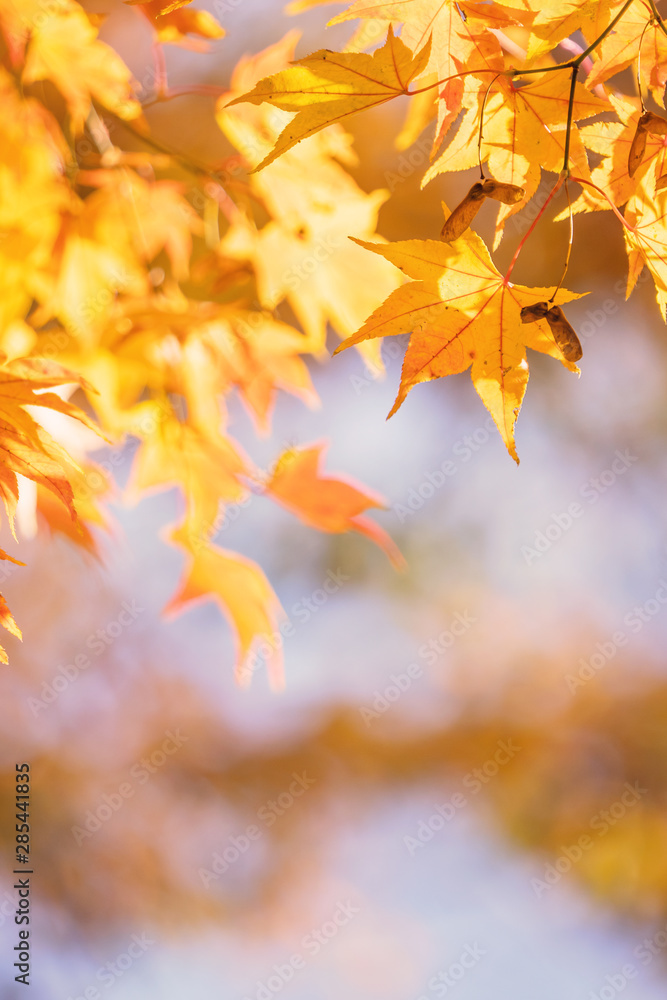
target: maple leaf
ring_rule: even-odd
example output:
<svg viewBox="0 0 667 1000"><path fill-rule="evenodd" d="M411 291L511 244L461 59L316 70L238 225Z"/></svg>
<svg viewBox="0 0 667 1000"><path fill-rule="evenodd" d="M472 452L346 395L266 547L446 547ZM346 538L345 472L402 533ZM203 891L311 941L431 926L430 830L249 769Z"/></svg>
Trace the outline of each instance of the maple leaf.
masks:
<svg viewBox="0 0 667 1000"><path fill-rule="evenodd" d="M141 107L132 95L130 71L114 50L97 39L97 31L80 6L68 0L60 0L46 9L42 4L38 14L28 21L30 37L22 78L24 86L41 80L50 80L62 94L68 106L74 132L80 131L87 117L93 97L122 119L133 119L140 115Z"/></svg>
<svg viewBox="0 0 667 1000"><path fill-rule="evenodd" d="M52 118L41 104L33 98L21 99L7 71L0 66L0 99L4 111L0 119L0 227L3 237L0 241L0 327L6 333L14 322L22 322L35 300L43 292L42 273L50 267L54 246L61 224L61 214L73 205L76 200L64 176L64 167L69 155L67 144Z"/></svg>
<svg viewBox="0 0 667 1000"><path fill-rule="evenodd" d="M393 0L371 3L366 0L359 0L328 23L332 25L354 18L361 18L404 23L401 39L414 52L422 51L430 43L430 54L424 72L433 74L435 79L443 81L439 92L438 113L434 150L438 148L449 126L453 123L461 109L465 85L463 79L448 79L463 71L469 74L480 71L480 79L474 82L468 79L468 87L485 88L491 78L488 71L501 72L504 68L501 46L497 39L487 28L503 30L517 23L512 15L495 3L480 3L451 0Z"/></svg>
<svg viewBox="0 0 667 1000"><path fill-rule="evenodd" d="M218 389L220 385L237 387L259 430L264 433L269 431L271 413L278 388L290 392L312 407L319 404L306 364L299 355L305 350L303 334L286 324L277 321L267 313L252 312L238 309L227 319L207 326L203 340L204 344L210 344L212 349L211 362L219 374Z"/></svg>
<svg viewBox="0 0 667 1000"><path fill-rule="evenodd" d="M122 0L126 5L130 6L149 7L151 16L166 15L179 10L190 4L193 0Z"/></svg>
<svg viewBox="0 0 667 1000"><path fill-rule="evenodd" d="M296 114L279 136L273 150L253 169L260 170L303 139L354 113L374 107L407 93L410 82L423 71L428 61L430 50L429 43L416 55L395 35L390 25L385 45L371 55L364 53L339 53L323 49L295 62L292 66L258 82L252 91L233 100L229 106L245 102L257 104L268 102L273 106Z"/></svg>
<svg viewBox="0 0 667 1000"><path fill-rule="evenodd" d="M284 12L289 15L295 15L311 9L317 6L339 2L344 2L344 0L291 0L284 9Z"/></svg>
<svg viewBox="0 0 667 1000"><path fill-rule="evenodd" d="M665 224L667 217L667 190L658 186L660 163L654 160L626 207L624 234L629 260L627 295L631 293L644 265L648 267L654 280L657 300L663 319L667 322L667 232Z"/></svg>
<svg viewBox="0 0 667 1000"><path fill-rule="evenodd" d="M383 305L370 316L360 330L337 349L341 350L363 340L413 331L405 356L398 396L389 416L395 413L413 387L419 383L463 371L470 367L474 386L492 417L511 456L518 462L514 437L514 429L528 380L527 347L558 357L567 368L576 372L577 368L562 355L546 320L522 323L521 308L550 299L554 290L513 285L497 271L482 240L469 230L466 235L449 244L433 241L403 241L386 245L362 244L368 249L385 257L416 281L396 290ZM560 288L553 301L557 304L577 298L576 294Z"/></svg>
<svg viewBox="0 0 667 1000"><path fill-rule="evenodd" d="M518 84L512 79L498 78L484 105L483 126L482 160L487 162L494 178L524 189L526 199L532 197L539 186L542 169L557 172L562 170L566 145L570 82L567 74L545 73L532 78L529 84ZM423 185L442 173L466 169L477 164L477 140L482 122L482 101L479 95L472 95L473 103L466 113L452 141L424 175ZM575 122L609 109L606 103L577 83L574 93L572 117ZM577 127L573 124L570 135L570 160L580 177L590 177L588 161ZM495 246L499 243L503 225L510 216L521 209L522 205L504 206L499 213Z"/></svg>
<svg viewBox="0 0 667 1000"><path fill-rule="evenodd" d="M364 262L366 255L347 239L348 235L374 239L379 208L389 195L385 190L365 194L339 163L355 164L349 138L337 124L326 130L310 137L249 178L252 192L259 197L273 220L259 230L245 217L236 215L220 246L224 256L252 262L256 273L258 297L265 308L273 309L286 298L306 333L302 350L323 353L328 323L343 337L350 336L397 283L396 271L384 261ZM283 126L286 113L266 105L259 107L247 104L231 106L226 95L219 100L216 116L219 126L253 168L268 155ZM241 63L232 79L232 94L251 86L256 78L267 71L274 72L289 59L298 36L292 31L280 43ZM378 345L363 349L365 360L375 369L382 369Z"/></svg>
<svg viewBox="0 0 667 1000"><path fill-rule="evenodd" d="M249 660L257 644L263 652L271 685L276 690L284 686L282 663L282 635L278 644L275 639L279 621L283 614L279 601L261 569L251 560L209 544L201 547L189 561L181 586L164 611L165 616L173 616L192 604L214 600L231 622L238 638L236 662L236 677L240 684L247 684L252 676ZM178 533L173 536L178 541Z"/></svg>
<svg viewBox="0 0 667 1000"><path fill-rule="evenodd" d="M298 516L305 523L322 531L338 533L354 530L367 536L383 549L394 566L401 569L405 563L398 549L386 532L368 517L363 516L363 512L370 508L385 508L386 504L381 497L376 496L339 476L324 476L321 471L326 445L321 443L289 449L281 455L270 478L265 485L266 493Z"/></svg>
<svg viewBox="0 0 667 1000"><path fill-rule="evenodd" d="M224 37L226 33L223 27L208 11L192 9L184 5L191 0L185 0L185 3L172 3L167 5L161 0L124 0L125 3L136 6L152 25L155 31L156 41L161 44L173 44L199 51L207 51L206 43L198 43L186 36L197 35L204 39L218 40Z"/></svg>
<svg viewBox="0 0 667 1000"><path fill-rule="evenodd" d="M4 597L0 594L0 625L21 641L22 633L9 609ZM7 554L7 553L0 549L0 560L7 561L19 566L24 566L25 564ZM0 644L0 663L8 664L9 660L6 650Z"/></svg>
<svg viewBox="0 0 667 1000"><path fill-rule="evenodd" d="M642 81L650 90L657 103L663 106L665 86L667 82L667 37L657 23L651 23L651 12L644 4L632 5L610 34L604 39L599 47L592 55L594 63L586 81L587 87L595 87L629 66L638 58L641 42L641 71Z"/></svg>
<svg viewBox="0 0 667 1000"><path fill-rule="evenodd" d="M129 494L136 497L152 490L175 486L182 488L186 503L186 516L176 540L182 542L189 551L197 552L208 538L216 521L221 502L237 502L247 496L247 489L241 481L241 476L252 472L249 463L236 446L218 430L217 425L206 424L204 430L192 423L181 423L173 414L162 420L150 436L146 436L139 449L133 467Z"/></svg>
<svg viewBox="0 0 667 1000"><path fill-rule="evenodd" d="M629 159L641 114L639 107L630 100L611 94L609 99L621 121L617 122L599 122L580 128L581 139L586 148L603 157L602 162L592 170L590 179L597 188L584 185L579 196L572 206L572 212L610 210L613 206L622 207L635 192L654 161L658 163L658 177L667 170L667 136L646 133L643 159L631 177L629 167ZM556 221L567 218L566 210L556 217Z"/></svg>
<svg viewBox="0 0 667 1000"><path fill-rule="evenodd" d="M110 533L112 526L112 522L106 511L97 504L101 498L106 498L111 491L109 481L100 468L92 462L85 462L80 470L68 467L68 479L73 492L73 502L78 515L77 521L73 522L60 502L56 500L54 494L40 485L36 485L35 511L39 525L43 524L52 535L63 535L79 548L83 549L98 561L102 560L97 538L91 530L91 525Z"/></svg>
<svg viewBox="0 0 667 1000"><path fill-rule="evenodd" d="M14 534L14 519L19 497L18 477L22 476L49 491L65 506L73 522L77 520L74 492L70 480L77 474L77 466L52 437L33 417L31 410L39 408L60 413L78 420L97 433L99 429L84 412L48 389L74 382L85 385L81 377L66 370L57 364L40 359L24 359L11 362L0 368L0 497L4 504L12 532Z"/></svg>
<svg viewBox="0 0 667 1000"><path fill-rule="evenodd" d="M559 42L578 31L582 31L586 38L594 39L600 35L610 22L615 12L621 5L624 0L554 0L530 0L523 5L533 14L528 22L531 33L527 54L529 59L545 54L555 48ZM505 0L506 6L512 7L519 6L516 0Z"/></svg>
<svg viewBox="0 0 667 1000"><path fill-rule="evenodd" d="M147 292L148 282L145 270L141 265L140 256L151 244L146 242L146 232L151 232L153 225L164 232L159 218L147 218L148 230L142 226L141 215L134 216L132 202L123 201L113 178L108 188L94 192L80 205L78 214L63 218L53 265L52 287L40 294L43 304L38 320L43 323L52 315L57 315L65 326L93 346L101 320L117 292L121 290L137 295ZM126 185L127 193L146 183L136 176L136 185ZM169 237L173 242L177 233L170 233Z"/></svg>

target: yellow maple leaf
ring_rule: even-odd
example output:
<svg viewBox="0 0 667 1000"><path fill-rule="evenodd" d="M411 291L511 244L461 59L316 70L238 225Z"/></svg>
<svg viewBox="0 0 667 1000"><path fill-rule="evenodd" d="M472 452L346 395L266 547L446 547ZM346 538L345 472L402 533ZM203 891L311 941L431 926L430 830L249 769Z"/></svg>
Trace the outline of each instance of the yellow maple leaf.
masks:
<svg viewBox="0 0 667 1000"><path fill-rule="evenodd" d="M42 274L50 269L55 242L61 226L61 213L75 206L76 200L64 176L69 150L54 120L42 105L32 98L21 99L14 82L4 68L0 67L0 100L4 109L0 121L0 264L0 325L4 338L13 323L22 323L35 298L39 299L42 292Z"/></svg>
<svg viewBox="0 0 667 1000"><path fill-rule="evenodd" d="M238 478L249 471L246 460L227 438L211 429L207 437L191 424L179 422L174 416L165 419L142 443L135 460L129 492L136 495L155 488L177 485L186 490L189 515L199 531L214 521L220 501L237 501L245 496L247 491Z"/></svg>
<svg viewBox="0 0 667 1000"><path fill-rule="evenodd" d="M504 30L516 23L513 14L494 2L481 3L452 0L390 0L384 3L359 0L328 23L332 25L354 18L362 18L374 21L404 22L400 39L414 52L422 51L430 44L429 57L424 72L443 82L438 92L437 122L434 150L440 145L445 134L461 110L465 84L463 79L448 79L462 72L469 74L480 71L480 79L467 81L478 89L485 89L491 77L488 71L500 72L505 67L499 41L488 29Z"/></svg>
<svg viewBox="0 0 667 1000"><path fill-rule="evenodd" d="M570 87L570 76L566 73L545 73L532 78L528 83L499 77L485 104L483 114L482 160L488 162L492 177L523 188L526 200L534 195L539 185L542 169L558 173L562 170L567 139L567 124ZM474 166L477 161L477 140L481 126L482 100L479 95L472 95L473 103L465 115L453 140L423 176L424 185L443 172L459 171ZM575 88L572 117L574 123L609 109L606 103L579 84ZM570 136L570 162L577 175L587 179L590 175L589 163L577 127L573 123ZM496 246L501 238L504 222L523 207L522 203L515 206L503 206L498 214Z"/></svg>
<svg viewBox="0 0 667 1000"><path fill-rule="evenodd" d="M28 46L22 78L25 85L48 79L59 89L67 104L74 132L80 131L88 115L93 97L120 118L131 119L140 116L141 108L132 93L130 71L115 51L97 39L97 30L79 5L71 0L61 0L46 7L42 4L32 20L28 22L30 42Z"/></svg>
<svg viewBox="0 0 667 1000"><path fill-rule="evenodd" d="M655 161L658 177L667 172L667 136L645 133L646 144L642 160L633 177L629 171L629 155L634 141L641 112L638 101L633 101L611 94L610 101L619 118L620 122L599 122L581 127L580 136L586 148L603 157L602 162L592 170L590 178L596 188L583 184L581 193L572 206L572 212L611 210L612 204L618 207L625 205ZM556 221L567 218L568 210L556 217Z"/></svg>
<svg viewBox="0 0 667 1000"><path fill-rule="evenodd" d="M229 257L252 262L256 272L259 298L263 306L272 310L286 298L307 335L302 349L322 353L329 322L341 337L349 337L397 283L396 271L382 259L364 263L365 255L348 238L349 234L365 239L374 239L378 212L389 193L381 190L366 195L339 163L355 164L350 138L338 124L312 136L249 178L252 191L266 207L273 220L259 230L243 216L237 215L222 242L222 252ZM266 105L230 105L228 95L219 100L216 116L219 126L253 168L269 154L284 124L286 113ZM290 58L298 36L293 31L276 45L241 63L232 79L233 94L251 86L261 73L274 72ZM372 350L362 349L366 360L375 370L382 369L378 345L368 345Z"/></svg>
<svg viewBox="0 0 667 1000"><path fill-rule="evenodd" d="M659 162L654 160L640 182L635 193L626 206L624 234L629 258L629 268L627 294L631 293L645 264L648 268L654 280L657 300L663 319L667 320L667 233L665 227L665 219L667 215L667 188L657 189Z"/></svg>
<svg viewBox="0 0 667 1000"><path fill-rule="evenodd" d="M514 437L514 429L528 380L527 347L558 357L569 370L579 370L564 358L545 320L524 324L521 314L522 308L551 299L553 289L531 288L512 284L497 271L482 240L474 233L469 233L449 244L433 241L403 241L386 245L362 244L368 249L385 257L416 281L396 290L355 335L339 346L338 351L367 339L412 332L404 362L399 393L390 414L395 413L411 389L418 383L461 372L472 366L473 384L492 417L511 456L518 462ZM561 288L553 301L557 304L579 297Z"/></svg>
<svg viewBox="0 0 667 1000"><path fill-rule="evenodd" d="M258 82L252 91L234 99L229 106L245 102L260 104L266 102L285 111L297 113L279 136L274 149L255 167L258 171L303 139L314 134L329 125L357 112L374 107L407 93L410 82L423 71L429 59L430 42L416 55L395 35L391 26L385 44L371 55L364 53L339 53L323 49L297 61L292 66Z"/></svg>
<svg viewBox="0 0 667 1000"><path fill-rule="evenodd" d="M277 630L283 613L279 601L261 569L251 560L212 545L205 545L189 560L180 589L165 608L165 614L170 616L178 613L194 603L212 600L216 602L232 624L238 639L236 662L236 676L240 684L247 684L252 676L251 656L256 646L263 654L272 687L278 689L284 686L282 663L282 639Z"/></svg>
<svg viewBox="0 0 667 1000"><path fill-rule="evenodd" d="M265 433L269 430L271 413L278 389L290 392L313 408L319 403L306 364L300 356L306 349L305 338L295 328L274 319L269 314L240 309L206 328L203 335L203 343L211 346L211 364L217 375L215 389L218 394L221 386L236 387L254 419L260 432ZM201 380L197 377L194 385L201 386Z"/></svg>
<svg viewBox="0 0 667 1000"><path fill-rule="evenodd" d="M538 57L554 49L559 42L578 31L582 31L586 38L592 41L599 36L608 25L624 0L551 0L504 0L504 6L514 9L524 12L523 22L531 32L528 45L528 59Z"/></svg>
<svg viewBox="0 0 667 1000"><path fill-rule="evenodd" d="M587 87L594 87L630 66L639 56L641 43L641 72L642 82L651 92L658 104L664 105L664 93L667 80L667 36L658 24L652 22L650 12L644 4L638 4L630 7L612 31L592 54L593 66L586 81Z"/></svg>

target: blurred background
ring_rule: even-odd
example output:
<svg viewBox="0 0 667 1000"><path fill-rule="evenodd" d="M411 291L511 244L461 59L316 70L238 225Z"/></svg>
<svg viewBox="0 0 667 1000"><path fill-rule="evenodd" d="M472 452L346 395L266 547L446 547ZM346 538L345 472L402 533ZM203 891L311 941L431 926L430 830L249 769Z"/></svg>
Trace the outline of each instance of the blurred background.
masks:
<svg viewBox="0 0 667 1000"><path fill-rule="evenodd" d="M378 519L401 547L410 568L397 575L381 552L360 536L321 536L260 497L229 511L216 541L261 561L295 629L285 640L287 690L273 694L261 669L246 691L233 683L233 638L218 611L208 604L166 623L159 612L177 587L183 558L159 538L179 508L175 493L161 493L128 507L120 498L132 464L133 446L96 456L113 466L119 492L109 506L116 526L102 568L61 537L21 545L26 568L3 570L3 591L27 639L10 645L10 666L2 671L3 875L0 944L5 959L16 942L12 865L14 764L32 763L34 997L38 1000L163 998L408 1000L438 997L562 1000L663 997L667 977L667 603L665 333L648 279L625 304L623 238L609 212L577 217L569 288L592 293L567 308L585 349L579 381L547 357L531 356L531 381L518 425L519 469L508 456L467 375L416 388L397 415L385 422L398 386L404 339L384 344L385 378L371 373L353 351L310 369L323 406L314 412L285 394L277 405L272 436L259 442L244 409L232 403L230 431L259 463L289 444L329 439L328 469L352 475L388 498ZM360 164L351 171L363 189L394 188L377 228L388 239L437 237L442 202L458 202L473 177L440 178L420 192L429 146L422 139L409 155L393 148L406 108L395 102L349 122ZM288 18L277 1L222 0L208 6L229 33L206 54L168 48L170 84L226 84L239 56L258 51L295 27L303 32L297 53L344 45L353 27L323 29L336 4ZM231 153L213 118L214 99L197 95L147 111L154 134L207 162ZM89 8L110 13L101 36L119 49L150 94L150 32L135 9L101 2ZM514 274L519 283L543 285L558 281L565 253L566 225L539 225ZM529 208L512 223L495 259L506 266L533 218ZM1 996L23 996L10 974ZM490 239L492 219L480 213L479 231Z"/></svg>

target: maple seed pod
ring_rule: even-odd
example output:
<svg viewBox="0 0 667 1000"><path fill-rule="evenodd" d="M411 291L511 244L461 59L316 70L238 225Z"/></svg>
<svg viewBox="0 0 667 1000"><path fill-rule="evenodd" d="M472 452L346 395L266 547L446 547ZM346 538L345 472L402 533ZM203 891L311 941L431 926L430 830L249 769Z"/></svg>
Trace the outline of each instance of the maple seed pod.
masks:
<svg viewBox="0 0 667 1000"><path fill-rule="evenodd" d="M557 344L567 361L572 363L578 361L583 355L581 344L576 333L559 306L555 305L550 308L546 314L546 318Z"/></svg>
<svg viewBox="0 0 667 1000"><path fill-rule="evenodd" d="M547 302L539 302L532 305L523 307L521 310L521 319L523 323L534 322L545 318L549 310L549 306Z"/></svg>
<svg viewBox="0 0 667 1000"><path fill-rule="evenodd" d="M492 198L507 205L513 205L522 201L525 197L525 189L517 185L497 181L493 178L489 178L482 182L482 188L485 197Z"/></svg>
<svg viewBox="0 0 667 1000"><path fill-rule="evenodd" d="M628 157L628 173L630 177L634 176L643 159L647 142L647 134L646 129L642 126L642 121L645 116L643 114L639 120L635 134L633 138Z"/></svg>
<svg viewBox="0 0 667 1000"><path fill-rule="evenodd" d="M446 220L441 231L441 237L445 242L450 242L460 237L470 225L482 205L485 196L482 182L476 182L470 189L467 194Z"/></svg>
<svg viewBox="0 0 667 1000"><path fill-rule="evenodd" d="M649 111L642 113L640 122L645 131L653 135L667 135L667 120Z"/></svg>
<svg viewBox="0 0 667 1000"><path fill-rule="evenodd" d="M647 140L647 135L667 135L667 120L649 111L645 111L639 118L635 134L631 146L628 159L628 173L632 178L643 161Z"/></svg>

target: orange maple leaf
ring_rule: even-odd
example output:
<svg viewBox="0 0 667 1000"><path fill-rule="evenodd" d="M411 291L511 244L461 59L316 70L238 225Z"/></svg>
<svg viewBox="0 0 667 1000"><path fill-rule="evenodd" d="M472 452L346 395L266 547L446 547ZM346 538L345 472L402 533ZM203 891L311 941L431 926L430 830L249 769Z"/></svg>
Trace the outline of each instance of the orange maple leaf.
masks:
<svg viewBox="0 0 667 1000"><path fill-rule="evenodd" d="M208 11L192 9L187 6L192 0L180 0L174 3L166 3L162 0L123 0L126 4L136 6L147 19L155 30L157 42L163 44L174 44L199 51L207 51L205 43L197 43L186 36L195 35L205 39L222 39L226 33L224 29Z"/></svg>
<svg viewBox="0 0 667 1000"><path fill-rule="evenodd" d="M522 322L522 308L551 299L553 289L529 288L512 284L497 271L481 238L469 231L464 236L449 243L413 240L387 244L363 244L367 249L384 256L416 281L398 288L369 318L359 331L340 346L335 353L361 341L413 331L405 357L398 396L389 416L396 412L412 388L422 382L471 369L473 384L494 420L510 454L518 464L514 435L514 428L528 381L527 347L558 357L566 367L575 372L577 368L563 356L545 319L529 323ZM552 300L557 304L580 296L561 289Z"/></svg>
<svg viewBox="0 0 667 1000"><path fill-rule="evenodd" d="M294 513L305 523L322 531L340 533L354 530L367 536L383 549L396 569L405 566L403 557L387 533L362 513L369 508L383 508L387 506L382 498L358 487L355 483L340 476L327 476L322 474L321 468L327 444L320 443L287 450L281 455L271 476L265 485L267 494Z"/></svg>
<svg viewBox="0 0 667 1000"><path fill-rule="evenodd" d="M178 614L190 604L212 600L217 603L234 628L237 639L236 676L239 683L246 684L251 680L253 670L250 658L255 647L259 645L265 660L270 681L275 689L284 685L282 665L282 637L277 638L277 629L283 614L280 603L261 569L251 560L207 543L191 558L178 592L163 611L168 616Z"/></svg>

